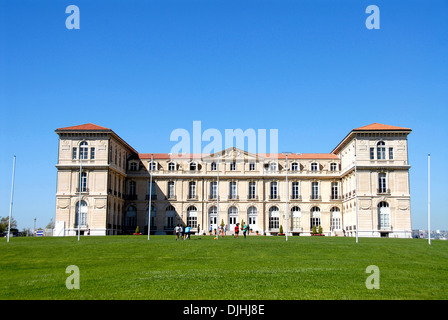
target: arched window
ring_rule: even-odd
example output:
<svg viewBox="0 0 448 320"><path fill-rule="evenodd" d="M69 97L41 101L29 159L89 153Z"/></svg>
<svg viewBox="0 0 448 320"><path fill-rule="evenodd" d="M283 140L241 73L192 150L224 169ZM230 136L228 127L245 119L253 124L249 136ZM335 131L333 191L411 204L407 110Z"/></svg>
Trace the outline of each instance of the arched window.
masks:
<svg viewBox="0 0 448 320"><path fill-rule="evenodd" d="M132 228L136 227L137 224L136 209L134 206L130 206L127 210L125 219L126 227L132 227Z"/></svg>
<svg viewBox="0 0 448 320"><path fill-rule="evenodd" d="M334 207L330 210L331 214L331 226L332 230L340 230L342 229L341 224L341 213L339 208L338 207Z"/></svg>
<svg viewBox="0 0 448 320"><path fill-rule="evenodd" d="M337 171L338 169L338 164L336 163L331 163L330 166L330 171Z"/></svg>
<svg viewBox="0 0 448 320"><path fill-rule="evenodd" d="M381 201L378 205L378 215L379 229L382 230L389 229L390 227L390 208L388 203L384 201Z"/></svg>
<svg viewBox="0 0 448 320"><path fill-rule="evenodd" d="M247 218L248 224L252 229L252 227L257 225L257 218L258 212L256 207L254 206L250 206L247 211L248 216Z"/></svg>
<svg viewBox="0 0 448 320"><path fill-rule="evenodd" d="M216 229L217 231L218 224L217 226L218 220L217 222L218 214L217 207L215 206L211 206L213 207L210 207L208 212L209 214L209 231L211 231L211 232Z"/></svg>
<svg viewBox="0 0 448 320"><path fill-rule="evenodd" d="M315 226L317 230L320 224L321 226L321 215L320 208L318 207L313 207L311 210L310 226L310 230L313 230L313 226Z"/></svg>
<svg viewBox="0 0 448 320"><path fill-rule="evenodd" d="M386 158L386 153L385 142L383 141L381 141L377 143L377 159L380 160L385 160Z"/></svg>
<svg viewBox="0 0 448 320"><path fill-rule="evenodd" d="M187 210L187 226L191 227L192 228L197 228L197 208L194 206L189 206Z"/></svg>
<svg viewBox="0 0 448 320"><path fill-rule="evenodd" d="M279 229L279 211L278 207L274 206L269 209L269 228L270 230Z"/></svg>
<svg viewBox="0 0 448 320"><path fill-rule="evenodd" d="M193 162L191 162L189 166L190 171L196 171L197 169L197 163Z"/></svg>
<svg viewBox="0 0 448 320"><path fill-rule="evenodd" d="M231 231L235 229L234 228L238 220L238 208L234 207L236 206L231 206L228 210L229 226Z"/></svg>
<svg viewBox="0 0 448 320"><path fill-rule="evenodd" d="M211 169L212 171L216 171L217 170L217 166L216 162L212 162L211 165Z"/></svg>
<svg viewBox="0 0 448 320"><path fill-rule="evenodd" d="M300 230L301 228L301 211L299 207L297 206L295 206L291 208L292 224L292 229L295 230Z"/></svg>
<svg viewBox="0 0 448 320"><path fill-rule="evenodd" d="M269 170L272 171L278 171L278 163L275 161L271 161L273 162L270 162L269 166Z"/></svg>
<svg viewBox="0 0 448 320"><path fill-rule="evenodd" d="M84 141L80 143L79 154L79 159L88 159L88 143L85 141Z"/></svg>
<svg viewBox="0 0 448 320"><path fill-rule="evenodd" d="M75 224L76 228L78 225L78 220L80 226L86 226L87 224L87 203L83 200L81 200L81 207L79 207L79 200L76 204L76 208Z"/></svg>
<svg viewBox="0 0 448 320"><path fill-rule="evenodd" d="M270 199L278 199L278 183L276 182L271 182L270 185Z"/></svg>
<svg viewBox="0 0 448 320"><path fill-rule="evenodd" d="M293 162L291 165L291 171L299 171L299 164L297 162Z"/></svg>
<svg viewBox="0 0 448 320"><path fill-rule="evenodd" d="M312 163L311 164L311 171L317 171L319 170L319 166L318 163L314 162Z"/></svg>
<svg viewBox="0 0 448 320"><path fill-rule="evenodd" d="M177 214L175 208L171 205L169 205L166 209L166 229L173 229L175 224L175 219Z"/></svg>
<svg viewBox="0 0 448 320"><path fill-rule="evenodd" d="M171 171L175 171L176 169L176 164L174 162L170 162L168 165L168 170Z"/></svg>

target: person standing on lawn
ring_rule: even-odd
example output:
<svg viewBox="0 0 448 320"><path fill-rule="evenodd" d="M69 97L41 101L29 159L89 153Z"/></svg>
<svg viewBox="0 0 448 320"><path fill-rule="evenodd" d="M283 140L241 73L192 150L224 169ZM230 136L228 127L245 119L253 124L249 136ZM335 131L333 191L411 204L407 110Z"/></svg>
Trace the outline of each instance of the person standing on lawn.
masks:
<svg viewBox="0 0 448 320"><path fill-rule="evenodd" d="M235 234L234 238L238 239L239 229L239 224L238 222L235 226Z"/></svg>
<svg viewBox="0 0 448 320"><path fill-rule="evenodd" d="M243 229L244 240L245 238L246 240L246 233L248 233L249 229L249 228L247 224L248 223L245 223Z"/></svg>

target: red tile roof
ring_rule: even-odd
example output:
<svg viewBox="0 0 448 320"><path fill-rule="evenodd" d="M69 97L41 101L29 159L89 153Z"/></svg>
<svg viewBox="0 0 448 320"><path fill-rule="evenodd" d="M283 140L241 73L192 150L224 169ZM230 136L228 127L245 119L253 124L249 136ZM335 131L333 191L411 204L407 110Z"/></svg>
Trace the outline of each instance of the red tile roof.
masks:
<svg viewBox="0 0 448 320"><path fill-rule="evenodd" d="M372 123L372 124L357 128L353 129L353 131L376 130L412 130L408 128L394 126L376 123Z"/></svg>
<svg viewBox="0 0 448 320"><path fill-rule="evenodd" d="M110 131L111 129L97 125L96 125L92 123L87 123L89 124L85 124L67 127L61 128L56 129L56 131L67 131L86 130L105 130Z"/></svg>
<svg viewBox="0 0 448 320"><path fill-rule="evenodd" d="M153 157L153 159L185 159L185 158L189 159L196 158L194 159L202 158L210 156L210 154L185 154L181 155L175 154L172 155L168 153L139 153L138 155L140 159L151 159L151 154ZM309 153L297 154L293 153L288 155L288 160L297 159L339 159L338 155L331 153ZM254 154L257 156L269 158L286 159L286 156L283 154Z"/></svg>

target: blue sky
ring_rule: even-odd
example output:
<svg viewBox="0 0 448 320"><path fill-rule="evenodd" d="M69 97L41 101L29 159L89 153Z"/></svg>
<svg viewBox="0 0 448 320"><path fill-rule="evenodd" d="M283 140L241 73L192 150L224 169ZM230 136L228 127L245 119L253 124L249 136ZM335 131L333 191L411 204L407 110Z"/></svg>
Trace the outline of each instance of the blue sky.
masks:
<svg viewBox="0 0 448 320"><path fill-rule="evenodd" d="M92 122L112 129L140 152L169 152L174 143L169 141L170 133L177 128L192 130L192 121L201 120L203 129L279 129L279 151L308 152L330 152L351 129L375 122L413 128L409 138L409 158L411 169L412 228L427 228L427 154L431 153L432 185L431 225L433 229L448 229L448 210L441 202L447 194L444 184L448 179L446 167L448 128L448 1L260 1L191 0L175 1L10 1L0 0L0 143L0 216L8 216L13 154L17 156L14 205L13 215L21 228L32 227L34 217L42 228L54 217L58 136L53 132L56 128ZM80 8L80 30L67 30L65 8L72 3ZM380 8L380 30L367 30L365 8L373 3Z"/></svg>

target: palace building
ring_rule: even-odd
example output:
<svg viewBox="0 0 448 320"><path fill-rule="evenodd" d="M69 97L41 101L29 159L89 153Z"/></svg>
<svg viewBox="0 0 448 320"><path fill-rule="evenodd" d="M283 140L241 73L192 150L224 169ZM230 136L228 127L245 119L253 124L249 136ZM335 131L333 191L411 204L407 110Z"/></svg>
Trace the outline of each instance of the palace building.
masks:
<svg viewBox="0 0 448 320"><path fill-rule="evenodd" d="M290 235L306 236L319 229L327 236L355 236L358 231L358 237L411 237L411 215L407 135L412 129L374 123L350 131L330 153L254 154L234 147L211 154L190 154L174 155L162 153L139 153L111 129L93 124L86 124L56 129L59 139L55 222L54 236L74 236L79 232L84 235L105 235L132 234L139 227L140 232L147 234L149 224L151 234L172 234L175 226L179 224L190 226L195 234L208 234L223 224L230 235L236 223L247 222L253 235L276 235L282 230Z"/></svg>

